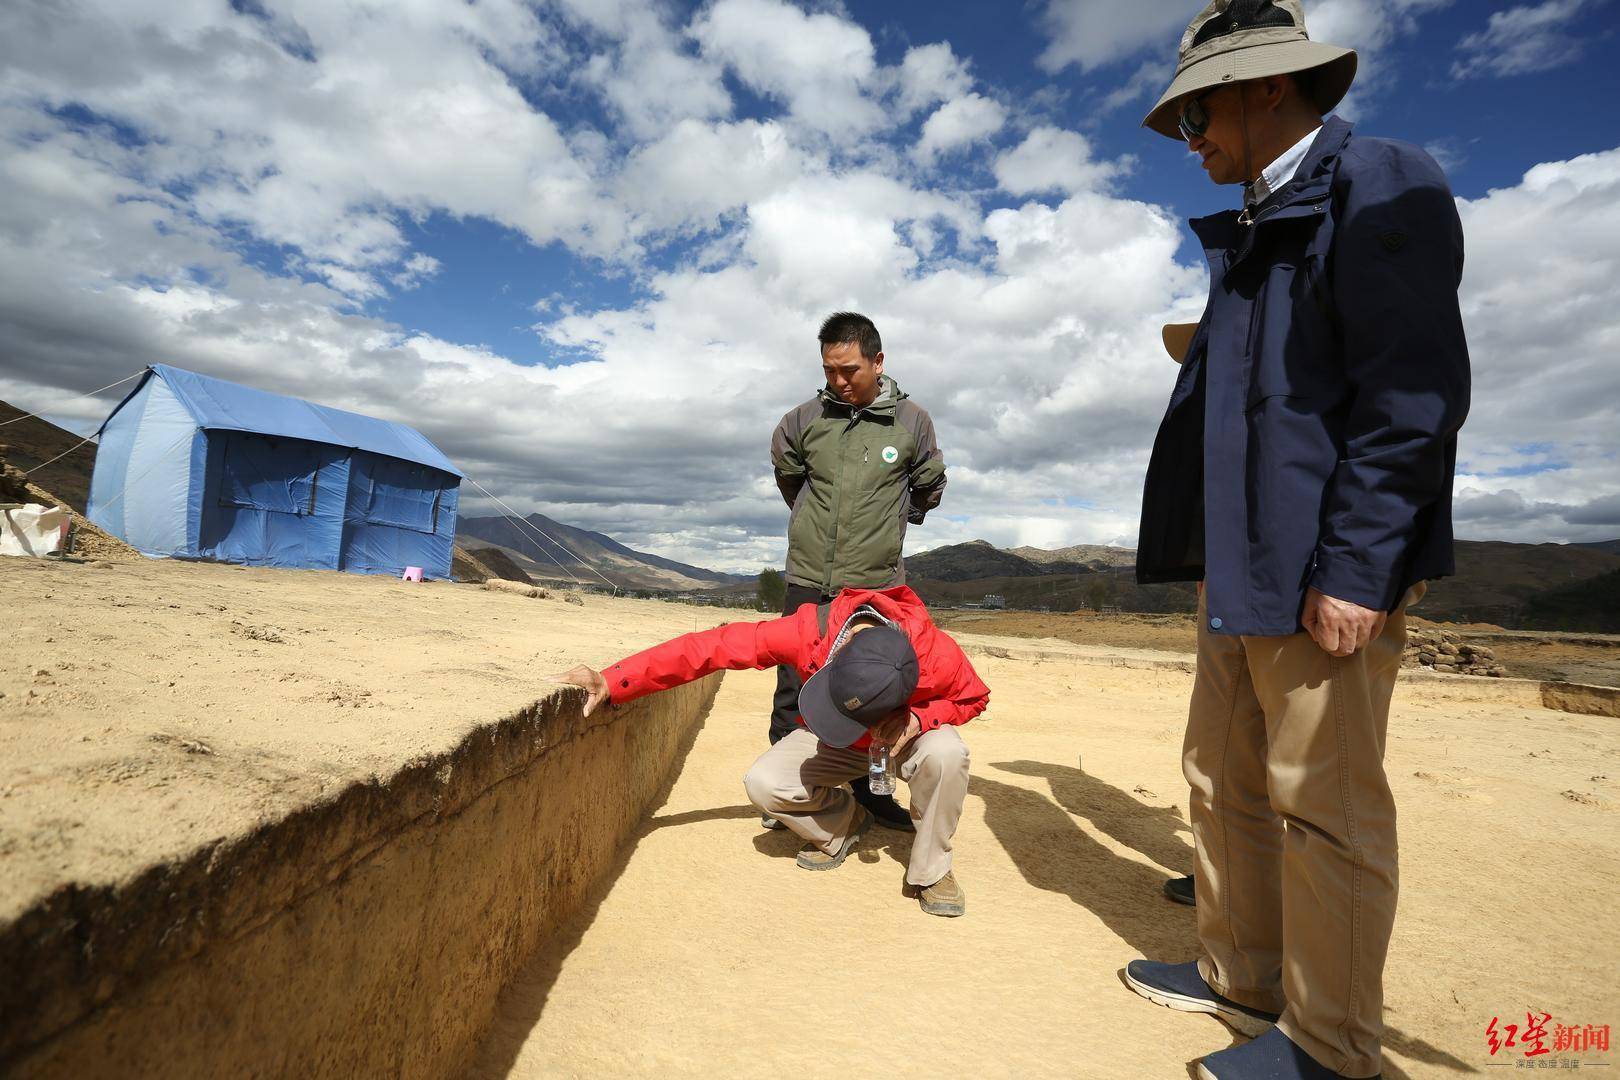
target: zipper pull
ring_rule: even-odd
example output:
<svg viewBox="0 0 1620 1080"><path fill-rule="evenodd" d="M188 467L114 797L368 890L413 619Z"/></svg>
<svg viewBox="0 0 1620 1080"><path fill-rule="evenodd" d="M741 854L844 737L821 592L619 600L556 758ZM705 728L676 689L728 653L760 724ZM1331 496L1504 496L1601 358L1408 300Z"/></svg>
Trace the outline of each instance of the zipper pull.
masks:
<svg viewBox="0 0 1620 1080"><path fill-rule="evenodd" d="M863 447L863 464L869 463L869 448Z"/></svg>

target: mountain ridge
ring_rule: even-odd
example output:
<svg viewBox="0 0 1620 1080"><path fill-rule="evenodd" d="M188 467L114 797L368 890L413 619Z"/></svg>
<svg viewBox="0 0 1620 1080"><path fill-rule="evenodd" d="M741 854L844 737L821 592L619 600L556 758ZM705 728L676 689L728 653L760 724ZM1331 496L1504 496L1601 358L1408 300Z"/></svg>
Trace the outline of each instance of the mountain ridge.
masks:
<svg viewBox="0 0 1620 1080"><path fill-rule="evenodd" d="M1135 551L1125 548L1102 548L1099 558L1112 560L1107 566L1076 562L1070 553L1086 552L1086 545L1057 549L1000 549L978 540L923 551L906 559L909 584L932 606L982 602L987 594L1001 597L1009 607L1042 610L1114 609L1145 612L1189 612L1196 609L1196 591L1191 583L1138 585L1134 575ZM1577 619L1582 626L1602 622L1601 598L1613 592L1600 587L1586 592L1574 587L1584 582L1597 586L1604 576L1620 569L1619 540L1575 544L1526 544L1507 541L1455 541L1457 574L1433 581L1416 613L1435 621L1480 622L1515 628L1532 619L1544 627L1551 611ZM1591 612L1581 609L1582 596L1590 596Z"/></svg>
<svg viewBox="0 0 1620 1080"><path fill-rule="evenodd" d="M458 517L457 540L474 552L481 545L493 545L527 560L523 568L531 577L558 580L559 574L590 583L598 582L597 573L619 588L676 591L709 590L740 584L750 579L745 575L726 574L633 549L608 535L568 525L536 512L521 520L529 527L520 526L508 516Z"/></svg>

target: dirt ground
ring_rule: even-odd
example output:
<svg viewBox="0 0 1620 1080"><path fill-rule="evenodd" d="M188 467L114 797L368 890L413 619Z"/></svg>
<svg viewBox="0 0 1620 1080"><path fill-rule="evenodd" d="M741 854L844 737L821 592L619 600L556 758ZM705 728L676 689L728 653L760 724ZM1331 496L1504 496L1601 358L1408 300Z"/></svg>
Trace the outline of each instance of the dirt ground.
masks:
<svg viewBox="0 0 1620 1080"><path fill-rule="evenodd" d="M1049 637L1085 645L1126 647L1190 653L1196 650L1196 621L1193 615L1165 614L1034 613L1017 611L943 611L939 617L940 624L963 632L1038 638ZM1435 623L1413 617L1413 627L1438 626L1457 632L1464 641L1488 645L1511 677L1620 687L1620 636L1503 630L1494 625Z"/></svg>
<svg viewBox="0 0 1620 1080"><path fill-rule="evenodd" d="M490 592L473 585L408 584L384 577L151 560L96 564L0 557L0 921L63 881L106 882L215 838L237 835L322 795L373 776L388 777L415 756L449 750L478 725L515 711L555 688L540 677L581 660L614 656L727 617L714 609L588 596L583 605Z"/></svg>
<svg viewBox="0 0 1620 1080"><path fill-rule="evenodd" d="M505 997L500 1024L469 1071L473 1076L973 1076L1132 1077L1185 1075L1186 1063L1232 1041L1217 1021L1160 1010L1124 990L1116 973L1132 957L1191 958L1194 914L1161 899L1161 881L1192 864L1178 754L1190 675L988 657L975 661L994 691L990 713L965 729L975 772L956 850L969 910L962 920L928 918L900 893L907 837L880 831L837 873L808 874L794 866L792 837L760 829L739 780L763 745L769 673L729 674L671 793L588 907ZM406 585L388 579L148 561L97 566L2 559L0 576L0 920L63 880L115 881L135 867L262 821L331 789L458 743L476 724L546 692L539 676L574 660L607 662L639 646L740 613L588 596L583 606L444 584ZM1442 683L1400 688L1387 757L1402 814L1402 903L1388 975L1389 1077L1486 1071L1485 1024L1546 1010L1558 1023L1617 1024L1614 973L1620 954L1620 742L1613 719L1449 698Z"/></svg>
<svg viewBox="0 0 1620 1080"><path fill-rule="evenodd" d="M839 871L811 874L795 867L793 837L761 829L741 790L741 774L762 749L769 674L729 674L666 805L650 819L615 879L505 997L501 1022L467 1077L861 1076L1182 1077L1189 1062L1234 1041L1219 1021L1159 1009L1125 990L1117 974L1135 956L1182 960L1195 956L1193 912L1160 896L1163 879L1192 868L1178 753L1190 675L987 658L975 662L994 692L989 714L966 727L974 777L956 844L956 870L968 896L963 919L930 918L900 892L909 837L879 829ZM1620 956L1620 917L1612 901L1620 876L1620 741L1612 719L1454 701L1427 685L1400 688L1388 760L1402 815L1402 901L1388 972L1386 1077L1437 1077L1488 1071L1487 1023L1537 1009L1564 1023L1617 1023L1613 973Z"/></svg>

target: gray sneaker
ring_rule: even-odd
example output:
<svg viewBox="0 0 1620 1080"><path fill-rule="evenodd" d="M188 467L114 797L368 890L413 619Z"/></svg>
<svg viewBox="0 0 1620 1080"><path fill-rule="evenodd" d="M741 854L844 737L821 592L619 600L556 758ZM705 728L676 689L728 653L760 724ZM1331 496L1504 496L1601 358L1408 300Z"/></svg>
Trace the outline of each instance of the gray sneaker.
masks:
<svg viewBox="0 0 1620 1080"><path fill-rule="evenodd" d="M777 830L784 829L785 825L780 821L767 814L761 816L761 826L766 829L771 830Z"/></svg>
<svg viewBox="0 0 1620 1080"><path fill-rule="evenodd" d="M796 857L797 865L808 870L830 870L839 867L854 848L861 837L873 824L873 816L863 808L857 807L857 813L850 830L832 855L823 851L808 842Z"/></svg>

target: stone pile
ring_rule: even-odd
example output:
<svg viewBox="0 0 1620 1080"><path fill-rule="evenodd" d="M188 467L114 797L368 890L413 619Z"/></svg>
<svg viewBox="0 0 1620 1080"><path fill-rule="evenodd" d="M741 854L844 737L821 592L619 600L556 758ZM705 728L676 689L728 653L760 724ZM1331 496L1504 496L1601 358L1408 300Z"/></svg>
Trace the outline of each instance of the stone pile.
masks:
<svg viewBox="0 0 1620 1080"><path fill-rule="evenodd" d="M1404 666L1413 667L1422 666L1437 672L1492 677L1504 677L1507 669L1498 663L1492 650L1488 647L1463 642L1456 632L1438 629L1409 629L1403 661Z"/></svg>

